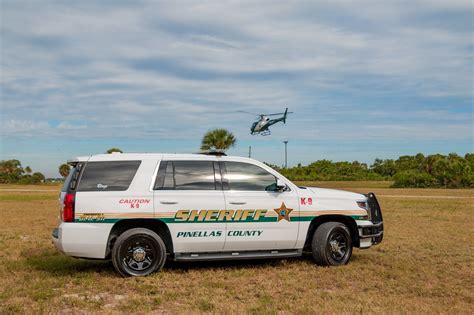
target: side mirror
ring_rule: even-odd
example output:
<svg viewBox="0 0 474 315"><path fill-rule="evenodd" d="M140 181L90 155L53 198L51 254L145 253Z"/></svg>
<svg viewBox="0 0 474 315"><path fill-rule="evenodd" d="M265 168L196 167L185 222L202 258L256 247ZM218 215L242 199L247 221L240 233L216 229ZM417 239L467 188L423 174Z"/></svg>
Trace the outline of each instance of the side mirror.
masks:
<svg viewBox="0 0 474 315"><path fill-rule="evenodd" d="M288 188L288 187L285 182L284 183L281 179L277 178L276 183L276 190L280 192L283 192L287 190Z"/></svg>

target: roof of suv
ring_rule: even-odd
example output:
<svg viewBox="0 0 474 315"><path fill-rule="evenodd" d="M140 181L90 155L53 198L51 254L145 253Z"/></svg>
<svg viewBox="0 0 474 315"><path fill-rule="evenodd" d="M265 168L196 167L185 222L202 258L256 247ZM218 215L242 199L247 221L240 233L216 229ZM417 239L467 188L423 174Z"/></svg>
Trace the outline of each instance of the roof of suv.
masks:
<svg viewBox="0 0 474 315"><path fill-rule="evenodd" d="M256 161L247 157L231 156L221 156L202 154L192 154L170 153L113 153L111 154L101 154L89 156L82 156L78 157L68 160L68 163L73 163L91 161L108 161L139 160L174 159L178 159L183 160L187 159L192 160L214 160L252 161Z"/></svg>

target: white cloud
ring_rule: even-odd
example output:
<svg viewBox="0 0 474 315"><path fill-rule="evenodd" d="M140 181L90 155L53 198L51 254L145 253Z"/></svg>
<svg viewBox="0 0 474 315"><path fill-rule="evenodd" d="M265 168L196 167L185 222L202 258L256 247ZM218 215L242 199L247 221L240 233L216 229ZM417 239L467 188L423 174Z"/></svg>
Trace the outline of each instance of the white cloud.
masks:
<svg viewBox="0 0 474 315"><path fill-rule="evenodd" d="M91 2L12 2L3 2L1 21L3 45L1 54L2 116L2 134L9 136L30 136L55 134L61 128L74 129L74 136L101 137L146 137L150 135L187 139L214 125L226 125L247 135L251 118L233 115L236 109L264 112L279 111L287 106L296 112L292 132L307 138L327 137L345 128L347 137L360 137L359 121L352 120L350 115L369 116L375 106L397 119L396 125L410 124L402 116L417 117L415 111L432 110L419 103L422 98L454 97L472 101L472 33L445 27L451 20L429 23L431 13L441 17L445 11L455 12L445 19L456 19L462 12L472 10L471 1L367 1L362 3L350 1L312 2L220 2L170 3L152 2L116 4ZM437 132L447 134L454 138L469 125L469 118L456 120L464 129L459 130L449 124L439 124L450 119L450 110L458 104L433 105L431 109L444 112L438 120L429 120L426 125L390 129L391 123L384 121L382 125L404 138L411 132L437 131L424 133L425 138L437 138ZM414 100L400 108L384 99L406 98L409 94ZM56 128L51 128L46 121L53 120L65 121ZM32 124L23 118L36 117ZM374 127L361 136L369 137ZM84 122L69 124L68 120ZM357 105L354 96L361 99ZM366 100L373 104L360 104Z"/></svg>
<svg viewBox="0 0 474 315"><path fill-rule="evenodd" d="M50 126L45 122L41 122L30 120L17 120L12 119L2 121L0 129L0 134L3 136L9 135L28 136L33 136L39 134L46 134L50 132Z"/></svg>

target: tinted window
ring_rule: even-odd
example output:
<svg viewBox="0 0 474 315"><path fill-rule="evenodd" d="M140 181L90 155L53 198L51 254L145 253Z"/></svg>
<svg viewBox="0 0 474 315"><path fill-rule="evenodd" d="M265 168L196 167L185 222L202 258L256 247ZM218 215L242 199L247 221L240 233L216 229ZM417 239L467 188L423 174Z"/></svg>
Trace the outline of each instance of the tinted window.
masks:
<svg viewBox="0 0 474 315"><path fill-rule="evenodd" d="M174 175L173 164L172 162L168 162L165 168L164 178L164 182L163 189L174 189L175 187L175 179Z"/></svg>
<svg viewBox="0 0 474 315"><path fill-rule="evenodd" d="M79 184L78 191L122 191L127 190L136 173L141 161L114 161L112 162L91 162L87 163L84 170Z"/></svg>
<svg viewBox="0 0 474 315"><path fill-rule="evenodd" d="M216 190L216 184L214 174L214 165L212 161L168 161L160 163L167 163L160 166L157 179L155 189L170 190Z"/></svg>
<svg viewBox="0 0 474 315"><path fill-rule="evenodd" d="M276 177L260 167L252 164L237 162L225 162L226 170L226 177L230 190L251 191L275 191L276 187Z"/></svg>
<svg viewBox="0 0 474 315"><path fill-rule="evenodd" d="M61 190L63 192L67 192L69 188L70 184L76 170L76 168L75 167L71 167L69 173L64 182L63 186Z"/></svg>
<svg viewBox="0 0 474 315"><path fill-rule="evenodd" d="M73 191L76 189L78 178L79 180L80 173L82 168L84 164L83 163L79 163L76 165L71 167L70 170L69 175L67 176L65 180L61 191L64 192Z"/></svg>

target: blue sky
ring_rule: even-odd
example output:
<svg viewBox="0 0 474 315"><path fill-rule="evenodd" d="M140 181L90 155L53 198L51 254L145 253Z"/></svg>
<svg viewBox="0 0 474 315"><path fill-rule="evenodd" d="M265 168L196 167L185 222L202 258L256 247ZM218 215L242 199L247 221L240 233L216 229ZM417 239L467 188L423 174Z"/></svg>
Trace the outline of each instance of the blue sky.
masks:
<svg viewBox="0 0 474 315"><path fill-rule="evenodd" d="M289 140L289 164L306 163L319 159L373 161L375 157L390 158L421 152L426 154L455 152L462 154L473 151L473 8L471 0L431 1L195 1L168 2L160 1L2 1L1 6L1 56L0 159L15 158L48 176L57 176L57 166L72 156L101 153L113 145L127 152L196 152L202 136L210 128L225 127L234 133L239 141L230 154L245 155L251 144L254 158L281 165L284 159L282 140ZM266 113L281 112L286 107L295 112L285 125L275 125L270 137L250 136L249 131L253 118L236 110Z"/></svg>

